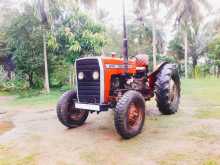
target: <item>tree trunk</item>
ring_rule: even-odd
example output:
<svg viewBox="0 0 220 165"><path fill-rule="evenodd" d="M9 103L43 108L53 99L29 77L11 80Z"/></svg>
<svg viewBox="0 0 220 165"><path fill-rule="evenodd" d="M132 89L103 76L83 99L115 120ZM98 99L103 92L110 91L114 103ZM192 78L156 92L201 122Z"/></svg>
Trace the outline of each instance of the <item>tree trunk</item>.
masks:
<svg viewBox="0 0 220 165"><path fill-rule="evenodd" d="M214 77L217 77L217 65L214 65L212 69L213 69L213 73Z"/></svg>
<svg viewBox="0 0 220 165"><path fill-rule="evenodd" d="M217 68L217 78L220 78L220 65L218 65Z"/></svg>
<svg viewBox="0 0 220 165"><path fill-rule="evenodd" d="M197 64L197 57L194 57L192 58L193 62L192 60L193 64L192 62L193 68L193 78L196 78L195 75L196 74L195 71Z"/></svg>
<svg viewBox="0 0 220 165"><path fill-rule="evenodd" d="M47 93L51 92L50 91L49 82L48 74L48 70L47 55L46 40L46 33L44 28L43 33L43 48L44 60L45 78L44 87Z"/></svg>
<svg viewBox="0 0 220 165"><path fill-rule="evenodd" d="M178 69L180 76L181 74L181 69L182 71L181 65L182 64L178 63Z"/></svg>
<svg viewBox="0 0 220 165"><path fill-rule="evenodd" d="M33 73L31 73L28 75L28 79L30 88L33 88L34 86L33 77Z"/></svg>
<svg viewBox="0 0 220 165"><path fill-rule="evenodd" d="M73 66L72 63L69 67L69 85L71 90L73 87L73 80L74 82L73 77Z"/></svg>
<svg viewBox="0 0 220 165"><path fill-rule="evenodd" d="M152 27L153 39L152 43L153 51L153 68L156 69L157 62L156 61L157 50L156 46L157 42L156 37L156 16L154 2L155 4L154 0L150 0L150 4L152 17Z"/></svg>
<svg viewBox="0 0 220 165"><path fill-rule="evenodd" d="M7 79L9 80L13 79L11 77L11 71L7 71Z"/></svg>
<svg viewBox="0 0 220 165"><path fill-rule="evenodd" d="M188 65L187 67L188 63L188 39L187 32L185 32L184 36L184 40L185 54L185 77L187 80L188 76Z"/></svg>
<svg viewBox="0 0 220 165"><path fill-rule="evenodd" d="M77 0L75 1L76 3L77 8L80 8L81 2L81 0Z"/></svg>
<svg viewBox="0 0 220 165"><path fill-rule="evenodd" d="M197 58L195 57L193 57L193 68L194 70L197 65Z"/></svg>

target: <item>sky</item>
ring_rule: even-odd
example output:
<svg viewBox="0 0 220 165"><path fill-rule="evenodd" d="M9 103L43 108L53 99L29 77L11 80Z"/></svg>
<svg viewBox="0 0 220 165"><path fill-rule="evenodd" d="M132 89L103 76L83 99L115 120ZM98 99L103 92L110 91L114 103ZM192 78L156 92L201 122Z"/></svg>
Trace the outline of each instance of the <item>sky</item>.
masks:
<svg viewBox="0 0 220 165"><path fill-rule="evenodd" d="M120 25L122 21L122 0L98 0L98 7L103 9L109 12L109 20L111 20L111 24L115 25L116 26ZM126 10L127 16L129 20L129 17L132 16L133 9L133 5L132 0L125 0ZM215 11L219 9L220 11L220 0L207 0L212 6ZM202 11L205 12L205 9L201 8ZM166 13L166 11L163 12Z"/></svg>
<svg viewBox="0 0 220 165"><path fill-rule="evenodd" d="M98 0L98 7L103 9L107 11L108 11L109 15L109 20L111 20L111 24L116 25L117 25L121 24L122 20L122 0ZM133 9L133 5L132 0L125 0L125 4L126 12L127 17L131 16L133 13L132 14Z"/></svg>
<svg viewBox="0 0 220 165"><path fill-rule="evenodd" d="M112 25L115 29L122 30L122 0L98 0L98 7L107 11L108 11L109 14L108 19L109 20L108 24ZM174 21L171 20L170 22L165 25L167 26L163 26L163 31L165 31L165 33L166 41L168 42L172 39L173 35L172 30L173 32L173 26ZM126 12L128 22L129 21L133 14L134 9L133 8L133 1L131 0L125 0ZM220 0L206 0L211 4L213 11L215 11L220 10ZM167 11L166 9L162 9L162 12L160 9L160 13L159 20L163 18L166 15ZM204 14L205 15L207 14L207 10L203 7L201 5L201 10ZM206 19L208 20L212 19L210 18L212 17L208 18ZM220 14L219 15L220 17Z"/></svg>
<svg viewBox="0 0 220 165"><path fill-rule="evenodd" d="M97 0L98 2L98 8L104 9L104 10L108 12L107 24L113 26L115 29L120 30L122 29L122 0ZM131 19L133 15L134 8L133 7L133 0L125 0L126 14L127 20L128 22L132 20ZM4 6L1 4L7 5L7 7L15 7L15 8L19 6L19 4L23 4L21 3L27 1L32 1L30 0L0 0L0 7ZM220 12L220 0L207 0L212 6L215 11L219 9ZM166 33L168 37L167 40L169 40L169 37L172 30L172 22L169 23L163 27L163 29ZM161 16L160 17L159 19L164 17L165 14L166 16L166 10L163 10L162 8L162 12L160 11ZM202 9L205 13L205 9L202 8Z"/></svg>
<svg viewBox="0 0 220 165"><path fill-rule="evenodd" d="M107 26L111 26L116 29L120 31L122 30L122 0L97 0L98 4L98 8L103 9L108 12L108 16L106 22ZM0 0L0 9L3 5L4 8L4 6L17 8L19 5L22 6L22 3L26 1L33 1L31 0ZM127 22L130 22L132 19L134 15L134 13L133 0L125 0L126 16ZM163 26L163 30L165 33L165 35L167 43L172 39L174 33L172 32L173 30L173 26L172 26L174 21L171 20L170 22L165 25L167 26ZM220 12L220 0L207 0L212 6L214 11L219 10ZM162 20L162 19L166 14L167 10L165 8L161 10L160 11L160 15L158 20ZM205 14L205 9L203 8L201 8L203 11ZM212 19L210 18L212 17L208 18L206 19ZM220 13L219 16L220 18Z"/></svg>
<svg viewBox="0 0 220 165"><path fill-rule="evenodd" d="M109 15L109 19L111 23L112 24L117 26L121 24L122 20L122 0L97 0L98 2L98 7L107 11L108 11ZM11 6L16 7L19 3L20 1L20 5L22 2L29 1L31 0L0 0L0 7L1 7L3 3L4 5L7 4L7 6ZM132 0L125 0L126 11L128 19L132 16L133 12L133 5ZM214 10L220 9L220 0L207 0L213 7Z"/></svg>
<svg viewBox="0 0 220 165"><path fill-rule="evenodd" d="M117 29L122 30L122 25L121 27L122 19L122 0L98 0L98 7L99 7L109 12L109 18L108 18L113 26ZM165 26L163 26L164 35L166 43L165 49L167 49L168 44L170 40L174 37L175 33L173 31L173 27L174 19L172 22L172 20ZM124 0L127 2L125 4L126 8L127 20L131 16L134 10L132 0ZM210 4L212 7L213 12L220 11L220 0L207 0ZM163 10L159 12L161 13L159 17L161 17L158 19L163 19L167 12L167 10ZM203 7L201 5L201 12L205 13L203 14L205 15L207 14L207 10ZM207 17L206 20L208 20L212 19L211 17ZM220 13L219 16L220 18Z"/></svg>

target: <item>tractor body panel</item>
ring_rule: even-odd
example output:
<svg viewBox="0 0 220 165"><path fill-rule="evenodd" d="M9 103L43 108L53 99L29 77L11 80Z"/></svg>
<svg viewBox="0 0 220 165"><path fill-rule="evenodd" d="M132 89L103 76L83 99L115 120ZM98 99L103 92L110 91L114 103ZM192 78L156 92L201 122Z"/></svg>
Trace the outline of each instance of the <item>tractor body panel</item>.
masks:
<svg viewBox="0 0 220 165"><path fill-rule="evenodd" d="M97 57L88 57L77 59L75 64L76 74L77 100L76 108L86 108L92 111L102 111L107 109L113 101L116 102L122 96L119 96L128 90L136 90L140 92L145 95L146 100L149 100L152 96L156 74L151 74L148 77L148 60L147 55L137 55L136 58L128 60L128 65L126 66L124 62L123 58L109 57L105 57L101 56ZM116 88L112 88L116 79L121 85ZM97 79L93 79L93 75L95 71L99 75ZM79 74L83 74L83 78L79 80ZM101 107L94 106L88 106L90 105L98 105ZM148 83L151 86L148 89ZM91 107L91 109L87 108Z"/></svg>
<svg viewBox="0 0 220 165"><path fill-rule="evenodd" d="M104 71L104 80L105 84L104 91L104 103L108 103L110 98L111 80L112 76L114 75L114 76L126 74L125 71L125 67L123 59L119 58L103 57L101 57L102 63L103 63ZM128 69L127 73L130 74L136 74L136 64L135 60L129 60L128 63Z"/></svg>
<svg viewBox="0 0 220 165"><path fill-rule="evenodd" d="M76 61L76 73L77 75L81 72L85 73L85 77L83 80L79 80L76 75L77 85L77 94L78 102L86 103L103 104L107 104L109 101L109 96L111 84L111 77L114 75L120 75L125 74L125 70L124 69L125 67L123 59L119 58L103 57L88 57L84 58L81 58L77 60ZM136 64L135 60L129 60L128 65L128 74L135 74L136 72ZM91 77L94 71L98 71L99 75L99 79L95 80Z"/></svg>

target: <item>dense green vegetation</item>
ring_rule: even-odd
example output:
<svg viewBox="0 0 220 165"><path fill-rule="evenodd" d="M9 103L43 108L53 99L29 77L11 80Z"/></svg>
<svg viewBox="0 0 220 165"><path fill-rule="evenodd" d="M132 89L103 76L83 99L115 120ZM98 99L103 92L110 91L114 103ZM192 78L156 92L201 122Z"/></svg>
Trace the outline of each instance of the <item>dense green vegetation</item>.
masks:
<svg viewBox="0 0 220 165"><path fill-rule="evenodd" d="M73 82L72 78L68 78L72 75L73 65L76 58L91 55L100 55L103 48L106 42L106 38L104 32L104 27L90 18L85 14L81 12L78 8L74 9L70 14L64 16L65 12L61 13L61 8L53 9L57 6L52 6L53 11L49 12L49 15L54 19L51 19L46 27L42 27L42 21L38 18L36 6L28 4L26 4L24 11L20 13L12 19L10 24L3 31L7 39L7 46L13 56L13 60L16 66L15 74L15 78L10 81L0 83L1 89L11 90L33 88L43 88L44 82L44 71L45 60L44 58L43 35L46 34L47 59L50 83L50 87L61 87L69 82L67 81ZM61 14L59 17L55 18L57 12Z"/></svg>
<svg viewBox="0 0 220 165"><path fill-rule="evenodd" d="M218 35L209 45L209 55L210 59L213 59L214 63L218 68L218 72L217 74L219 78L220 74L220 38Z"/></svg>

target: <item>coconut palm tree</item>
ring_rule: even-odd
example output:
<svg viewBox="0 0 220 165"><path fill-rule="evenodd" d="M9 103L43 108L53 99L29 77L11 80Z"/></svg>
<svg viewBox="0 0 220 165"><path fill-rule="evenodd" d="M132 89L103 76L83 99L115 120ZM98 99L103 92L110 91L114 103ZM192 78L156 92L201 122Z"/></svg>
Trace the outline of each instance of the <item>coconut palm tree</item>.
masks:
<svg viewBox="0 0 220 165"><path fill-rule="evenodd" d="M59 8L58 10L57 6L62 3L57 2L59 1L49 0L37 0L37 10L40 21L41 20L43 40L43 46L44 64L44 72L45 78L44 87L47 93L51 92L50 91L49 80L48 66L47 47L47 36L46 38L47 33L48 32L46 32L48 28L52 28L53 24L54 21L58 18L60 13L59 12ZM47 9L46 7L45 5L47 5Z"/></svg>
<svg viewBox="0 0 220 165"><path fill-rule="evenodd" d="M185 53L184 51L185 57L185 78L189 77L188 76L188 46L189 48L188 41L188 36L189 32L192 28L197 26L201 20L203 16L201 12L200 7L202 4L206 9L210 10L210 6L207 0L175 0L177 1L173 1L173 3L172 7L171 7L167 17L168 17L170 20L171 16L175 16L175 25L178 29L178 30L182 31L184 38L184 45Z"/></svg>
<svg viewBox="0 0 220 165"><path fill-rule="evenodd" d="M135 5L135 13L137 16L137 20L138 20L144 24L145 17L148 15L146 11L147 7L151 8L150 9L151 20L152 26L152 38L153 56L153 67L156 68L156 64L157 64L156 60L157 50L157 46L158 40L157 35L158 27L157 22L158 24L157 13L158 11L161 3L166 5L170 3L170 0L133 0Z"/></svg>
<svg viewBox="0 0 220 165"><path fill-rule="evenodd" d="M43 33L43 46L44 62L45 78L44 86L47 93L49 93L50 92L48 71L47 54L47 49L46 44L47 46L46 35L46 28L47 28L49 24L48 22L48 18L47 14L45 10L45 4L44 0L38 0L38 5L39 15L41 20Z"/></svg>
<svg viewBox="0 0 220 165"><path fill-rule="evenodd" d="M91 9L92 10L96 10L97 8L97 0L80 0L80 3L86 8L90 10Z"/></svg>

